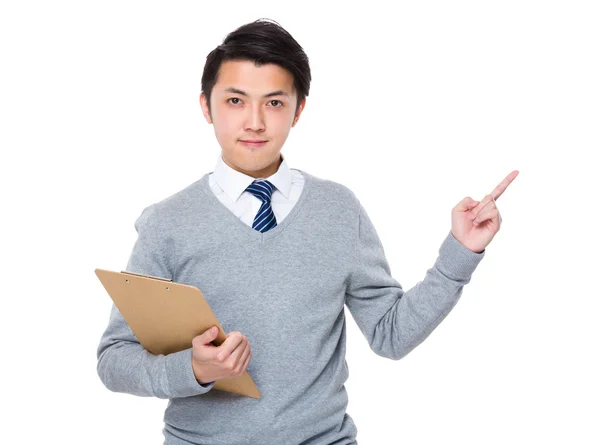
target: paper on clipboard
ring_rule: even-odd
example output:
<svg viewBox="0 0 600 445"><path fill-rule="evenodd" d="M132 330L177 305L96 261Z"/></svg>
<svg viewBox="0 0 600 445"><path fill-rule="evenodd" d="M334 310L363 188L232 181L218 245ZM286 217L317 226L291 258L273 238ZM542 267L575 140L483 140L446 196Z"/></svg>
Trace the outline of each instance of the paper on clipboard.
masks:
<svg viewBox="0 0 600 445"><path fill-rule="evenodd" d="M123 317L143 347L154 355L174 353L191 347L193 338L214 326L218 326L219 332L213 343L218 347L226 339L226 335L201 291L197 287L174 282L168 279L124 271L118 272L96 268L95 272ZM260 399L260 392L246 370L242 375L234 378L217 380L212 388Z"/></svg>

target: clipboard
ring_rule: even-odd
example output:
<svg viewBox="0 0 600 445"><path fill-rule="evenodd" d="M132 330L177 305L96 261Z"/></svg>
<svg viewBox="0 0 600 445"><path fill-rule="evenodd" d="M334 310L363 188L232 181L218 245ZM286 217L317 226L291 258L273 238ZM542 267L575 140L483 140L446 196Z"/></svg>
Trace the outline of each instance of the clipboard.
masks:
<svg viewBox="0 0 600 445"><path fill-rule="evenodd" d="M96 268L95 272L107 292L143 347L154 355L174 353L192 347L192 339L214 326L218 326L219 332L213 343L218 346L224 342L227 336L202 293L197 287L174 282L170 279L124 271L118 272ZM212 389L216 389L260 399L260 392L248 372L244 371L242 375L233 378L216 380Z"/></svg>

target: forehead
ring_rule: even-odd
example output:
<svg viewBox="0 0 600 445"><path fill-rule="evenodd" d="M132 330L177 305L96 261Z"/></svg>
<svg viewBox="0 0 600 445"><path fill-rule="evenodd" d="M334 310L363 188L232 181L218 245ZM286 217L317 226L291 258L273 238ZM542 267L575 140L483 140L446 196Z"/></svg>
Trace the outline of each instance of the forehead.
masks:
<svg viewBox="0 0 600 445"><path fill-rule="evenodd" d="M283 90L291 95L294 91L293 77L290 72L276 64L265 64L259 67L255 65L252 61L229 61L222 62L219 72L217 81L214 88L218 92L223 93L226 88L233 87L248 92L249 94L258 96L276 90Z"/></svg>

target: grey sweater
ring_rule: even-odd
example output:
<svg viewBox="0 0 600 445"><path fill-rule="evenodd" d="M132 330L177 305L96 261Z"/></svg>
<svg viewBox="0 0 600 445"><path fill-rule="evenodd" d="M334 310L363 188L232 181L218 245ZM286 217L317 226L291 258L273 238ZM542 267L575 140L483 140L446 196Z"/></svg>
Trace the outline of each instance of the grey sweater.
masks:
<svg viewBox="0 0 600 445"><path fill-rule="evenodd" d="M247 370L261 392L260 400L214 389L214 383L200 385L193 375L191 348L169 355L154 355L143 349L114 305L97 351L98 373L105 386L112 391L169 399L164 418L165 444L235 445L240 444L356 445L357 428L346 410L348 401L344 384L349 375L346 359L346 326L344 304L349 310L374 353L398 361L421 343L453 308L485 252L476 253L461 245L449 231L439 248L439 256L422 281L405 292L397 280L393 278L376 230L359 200L346 186L301 171L306 181L298 201L286 218L265 234L252 229L226 208L210 190L207 174L175 194L144 209L134 225L139 234L125 270L160 277L200 288L226 333L237 330L248 337L253 353Z"/></svg>

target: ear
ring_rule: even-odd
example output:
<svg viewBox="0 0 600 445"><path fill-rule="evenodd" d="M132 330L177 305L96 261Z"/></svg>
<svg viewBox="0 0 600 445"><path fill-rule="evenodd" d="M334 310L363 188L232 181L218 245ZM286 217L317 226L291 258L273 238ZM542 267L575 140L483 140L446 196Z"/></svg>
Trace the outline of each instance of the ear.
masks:
<svg viewBox="0 0 600 445"><path fill-rule="evenodd" d="M306 98L304 98L297 111L292 124L292 127L294 127L299 119L302 112L306 104Z"/></svg>
<svg viewBox="0 0 600 445"><path fill-rule="evenodd" d="M206 97L204 93L201 93L199 99L203 114L206 120L209 124L213 124L211 114L209 110L209 105Z"/></svg>

